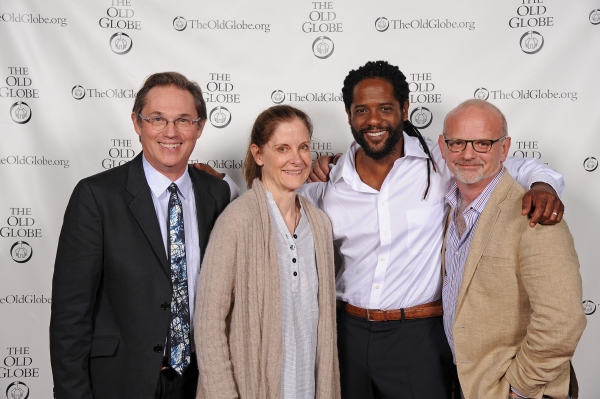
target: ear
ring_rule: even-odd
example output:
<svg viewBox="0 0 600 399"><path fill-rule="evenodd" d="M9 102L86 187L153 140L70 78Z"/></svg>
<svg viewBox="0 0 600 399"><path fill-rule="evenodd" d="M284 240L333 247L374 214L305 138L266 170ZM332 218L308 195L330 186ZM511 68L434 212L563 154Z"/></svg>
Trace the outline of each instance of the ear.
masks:
<svg viewBox="0 0 600 399"><path fill-rule="evenodd" d="M403 105L402 110L402 117L404 121L407 121L408 119L408 113L409 105L409 100L406 100Z"/></svg>
<svg viewBox="0 0 600 399"><path fill-rule="evenodd" d="M446 160L445 152L447 148L447 147L444 140L444 137L441 133L438 138L438 145L440 149L441 153L443 159Z"/></svg>
<svg viewBox="0 0 600 399"><path fill-rule="evenodd" d="M501 152L501 154L500 161L503 162L505 161L508 155L511 143L511 137L509 136L502 141Z"/></svg>
<svg viewBox="0 0 600 399"><path fill-rule="evenodd" d="M141 140L141 133L142 127L141 127L139 122L140 122L138 115L136 113L132 112L131 114L131 118L133 125L134 129L140 138Z"/></svg>
<svg viewBox="0 0 600 399"><path fill-rule="evenodd" d="M202 133L206 123L206 119L201 119L203 120L198 121L198 127L196 140L199 139Z"/></svg>
<svg viewBox="0 0 600 399"><path fill-rule="evenodd" d="M262 155L259 147L255 144L251 144L250 149L250 150L257 165L262 166L264 165L264 163L262 159Z"/></svg>
<svg viewBox="0 0 600 399"><path fill-rule="evenodd" d="M347 116L348 120L348 124L351 126L352 125L351 120L351 110L347 108L346 107L346 111L345 109Z"/></svg>

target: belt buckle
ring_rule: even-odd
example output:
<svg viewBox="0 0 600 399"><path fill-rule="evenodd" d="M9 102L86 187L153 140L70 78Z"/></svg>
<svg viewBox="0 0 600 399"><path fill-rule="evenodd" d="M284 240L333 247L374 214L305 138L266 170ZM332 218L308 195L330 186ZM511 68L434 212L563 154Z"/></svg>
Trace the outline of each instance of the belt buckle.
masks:
<svg viewBox="0 0 600 399"><path fill-rule="evenodd" d="M385 309L377 310L383 312L384 316L383 320L379 320L371 319L370 316L369 309L365 309L367 314L367 321L373 322L377 322L388 321L387 316L387 310Z"/></svg>

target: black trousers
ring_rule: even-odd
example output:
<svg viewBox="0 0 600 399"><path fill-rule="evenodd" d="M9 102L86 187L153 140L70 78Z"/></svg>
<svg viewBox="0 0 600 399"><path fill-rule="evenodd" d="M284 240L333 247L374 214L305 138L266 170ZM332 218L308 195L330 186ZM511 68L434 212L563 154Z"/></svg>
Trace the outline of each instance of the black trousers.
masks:
<svg viewBox="0 0 600 399"><path fill-rule="evenodd" d="M338 342L342 399L447 399L451 398L452 378L452 354L445 335L441 317L400 321L372 322L350 315L339 308L338 313Z"/></svg>
<svg viewBox="0 0 600 399"><path fill-rule="evenodd" d="M196 393L198 382L198 377L199 373L195 352L191 356L190 363L184 371L182 375L180 375L170 367L160 371L159 378L155 395L155 399L193 399L196 397Z"/></svg>

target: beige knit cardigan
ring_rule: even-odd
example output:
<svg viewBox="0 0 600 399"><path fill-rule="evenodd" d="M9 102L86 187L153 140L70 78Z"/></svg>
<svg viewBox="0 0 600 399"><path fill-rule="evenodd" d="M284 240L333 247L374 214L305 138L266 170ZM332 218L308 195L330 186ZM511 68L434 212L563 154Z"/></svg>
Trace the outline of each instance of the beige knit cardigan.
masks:
<svg viewBox="0 0 600 399"><path fill-rule="evenodd" d="M279 267L273 230L269 214L265 188L257 178L252 188L228 206L218 219L213 229L201 269L194 320L195 338L200 374L197 398L216 399L226 398L257 399L281 399L282 331L281 302ZM326 215L304 198L299 196L312 230L314 241L318 279L318 305L319 309L316 362L316 399L340 399L336 338L334 268L331 224Z"/></svg>

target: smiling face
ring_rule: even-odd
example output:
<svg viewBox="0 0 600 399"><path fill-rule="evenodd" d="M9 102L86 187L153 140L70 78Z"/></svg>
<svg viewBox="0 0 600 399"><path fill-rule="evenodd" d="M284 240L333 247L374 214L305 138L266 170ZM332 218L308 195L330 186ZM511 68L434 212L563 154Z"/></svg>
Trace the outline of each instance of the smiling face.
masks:
<svg viewBox="0 0 600 399"><path fill-rule="evenodd" d="M354 138L361 146L367 156L376 160L381 159L397 151L399 157L401 150L401 144L403 128L403 121L408 119L408 100L402 107L395 97L392 84L385 80L376 78L369 78L361 81L354 87L353 96L353 101L349 110L347 109L348 119Z"/></svg>
<svg viewBox="0 0 600 399"><path fill-rule="evenodd" d="M299 118L295 118L291 121L279 124L266 144L259 148L255 143L249 148L257 164L262 167L262 176L261 181L270 192L276 195L294 191L303 185L309 175L311 163L310 142L310 134L306 125Z"/></svg>
<svg viewBox="0 0 600 399"><path fill-rule="evenodd" d="M136 131L140 138L145 158L155 169L173 181L177 180L184 172L189 158L202 131L205 121L200 121L187 131L180 131L175 128L174 123L169 122L163 130L157 131L146 121L140 120L136 114L132 113L131 117ZM174 86L155 86L148 92L145 104L141 113L145 117L159 116L170 120L181 118L195 119L198 117L192 94L188 91Z"/></svg>
<svg viewBox="0 0 600 399"><path fill-rule="evenodd" d="M449 169L453 173L460 184L475 186L483 190L499 171L508 154L510 143L510 136L493 144L491 150L485 154L474 151L472 144L468 142L465 149L459 153L450 152L444 141L444 137L440 135L438 142L444 159ZM452 111L445 120L444 133L447 139L480 140L495 140L503 137L503 122L500 114L495 110L487 107L472 106Z"/></svg>

